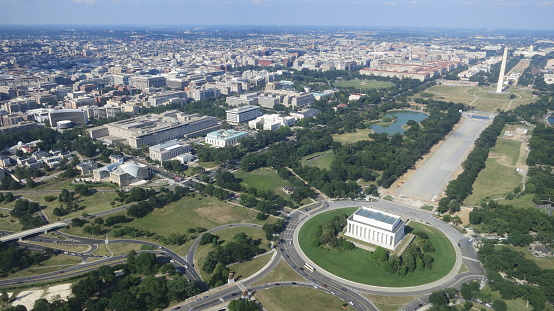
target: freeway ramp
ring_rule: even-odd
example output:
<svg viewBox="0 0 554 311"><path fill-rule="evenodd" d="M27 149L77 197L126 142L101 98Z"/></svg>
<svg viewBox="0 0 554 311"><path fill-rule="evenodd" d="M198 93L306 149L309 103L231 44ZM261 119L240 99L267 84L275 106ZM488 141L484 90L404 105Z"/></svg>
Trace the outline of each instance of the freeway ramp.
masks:
<svg viewBox="0 0 554 311"><path fill-rule="evenodd" d="M62 227L67 226L67 223L59 222L55 223L53 223L36 228L31 229L11 234L3 236L0 237L0 243L8 242L9 241L18 240L28 236L41 233L40 234L48 232L48 231L58 229Z"/></svg>

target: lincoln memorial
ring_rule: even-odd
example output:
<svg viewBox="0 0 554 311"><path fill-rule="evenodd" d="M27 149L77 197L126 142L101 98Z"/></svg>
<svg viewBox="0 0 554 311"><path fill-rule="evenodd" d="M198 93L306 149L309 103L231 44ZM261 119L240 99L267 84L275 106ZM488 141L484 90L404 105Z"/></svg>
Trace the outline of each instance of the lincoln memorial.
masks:
<svg viewBox="0 0 554 311"><path fill-rule="evenodd" d="M405 235L404 230L405 226L405 222L398 216L367 207L361 207L352 215L347 220L347 231L344 235L391 250L395 249Z"/></svg>

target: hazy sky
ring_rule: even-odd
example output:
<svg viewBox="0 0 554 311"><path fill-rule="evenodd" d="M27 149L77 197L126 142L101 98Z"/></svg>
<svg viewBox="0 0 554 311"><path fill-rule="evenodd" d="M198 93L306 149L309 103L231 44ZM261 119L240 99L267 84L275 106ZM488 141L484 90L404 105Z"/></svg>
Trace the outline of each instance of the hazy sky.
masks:
<svg viewBox="0 0 554 311"><path fill-rule="evenodd" d="M554 0L415 0L288 0L0 0L0 24L94 24L199 25L337 25L427 27L501 28L514 29L554 29Z"/></svg>

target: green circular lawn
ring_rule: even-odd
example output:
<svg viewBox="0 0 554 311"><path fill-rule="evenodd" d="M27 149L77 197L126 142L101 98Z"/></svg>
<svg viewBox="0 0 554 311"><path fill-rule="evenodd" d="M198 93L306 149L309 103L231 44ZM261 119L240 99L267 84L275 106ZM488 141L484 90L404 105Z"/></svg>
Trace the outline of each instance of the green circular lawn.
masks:
<svg viewBox="0 0 554 311"><path fill-rule="evenodd" d="M356 282L375 286L394 287L407 287L425 284L438 280L448 274L452 269L455 263L455 252L451 243L443 233L436 229L419 223L410 222L413 232L425 231L436 251L430 254L434 257L433 268L429 270L417 271L404 276L389 273L378 267L372 260L368 251L361 249L340 252L335 250L327 250L314 246L315 232L319 225L329 220L334 216L345 213L351 215L358 209L353 207L330 211L318 215L309 220L304 224L299 233L299 244L303 251L312 261L325 270L340 277Z"/></svg>

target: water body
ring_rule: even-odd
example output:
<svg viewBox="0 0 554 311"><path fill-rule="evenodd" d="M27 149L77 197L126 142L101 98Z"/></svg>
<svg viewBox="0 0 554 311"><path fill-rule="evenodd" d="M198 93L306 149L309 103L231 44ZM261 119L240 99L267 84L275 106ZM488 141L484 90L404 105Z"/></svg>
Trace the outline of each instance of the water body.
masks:
<svg viewBox="0 0 554 311"><path fill-rule="evenodd" d="M407 111L394 111L385 113L385 117L390 117L395 116L397 117L396 121L386 125L382 125L376 124L371 125L371 129L378 133L386 133L389 135L393 135L397 133L403 134L405 130L401 127L406 124L409 120L413 120L419 122L427 118L429 116L421 112Z"/></svg>
<svg viewBox="0 0 554 311"><path fill-rule="evenodd" d="M554 116L550 116L548 119L548 123L552 125L554 125Z"/></svg>

